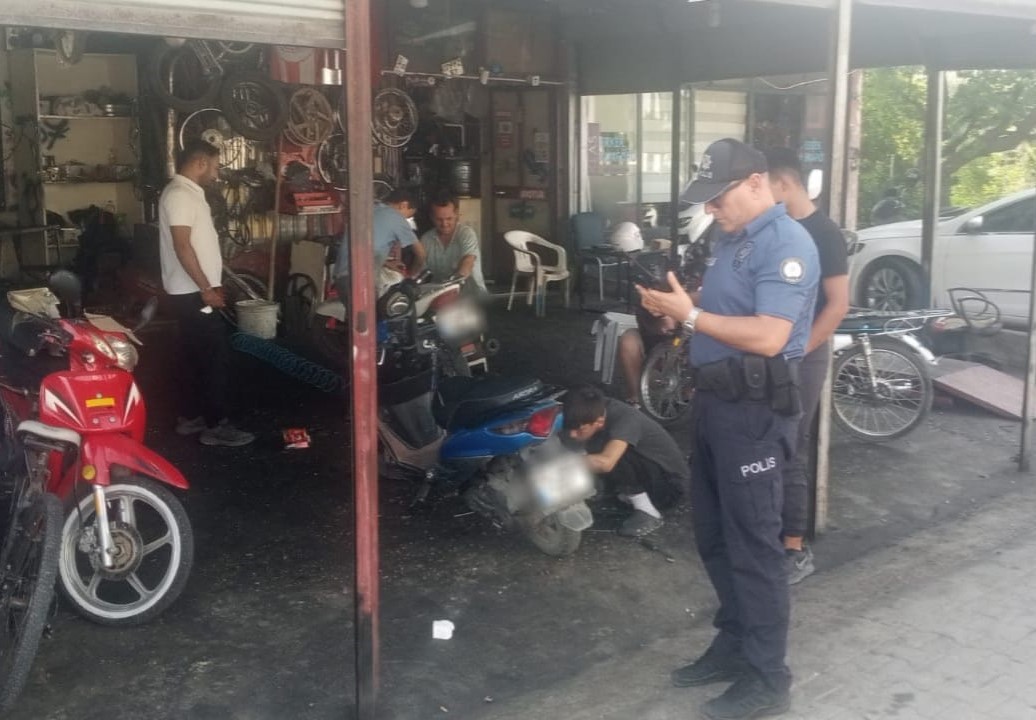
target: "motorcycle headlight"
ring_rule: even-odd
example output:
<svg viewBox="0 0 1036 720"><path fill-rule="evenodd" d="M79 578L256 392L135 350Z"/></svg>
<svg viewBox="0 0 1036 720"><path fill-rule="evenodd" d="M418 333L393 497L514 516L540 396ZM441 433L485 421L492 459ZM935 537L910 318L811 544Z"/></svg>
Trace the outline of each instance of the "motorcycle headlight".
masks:
<svg viewBox="0 0 1036 720"><path fill-rule="evenodd" d="M410 312L412 302L406 294L400 291L394 291L385 296L382 301L384 309L384 313L387 318L393 318L400 317Z"/></svg>
<svg viewBox="0 0 1036 720"><path fill-rule="evenodd" d="M107 344L112 351L118 367L129 372L133 372L139 361L139 353L135 346L127 340L114 336L106 336Z"/></svg>

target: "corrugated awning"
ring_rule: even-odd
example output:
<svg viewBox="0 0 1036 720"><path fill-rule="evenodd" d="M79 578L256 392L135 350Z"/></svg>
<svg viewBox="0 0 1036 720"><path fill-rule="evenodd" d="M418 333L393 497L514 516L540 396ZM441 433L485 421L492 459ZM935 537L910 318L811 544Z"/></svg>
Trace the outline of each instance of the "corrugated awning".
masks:
<svg viewBox="0 0 1036 720"><path fill-rule="evenodd" d="M3 0L0 4L0 25L22 25L74 30L84 30L181 37L188 37L315 47L344 47L344 0L298 0L292 3L281 0Z"/></svg>

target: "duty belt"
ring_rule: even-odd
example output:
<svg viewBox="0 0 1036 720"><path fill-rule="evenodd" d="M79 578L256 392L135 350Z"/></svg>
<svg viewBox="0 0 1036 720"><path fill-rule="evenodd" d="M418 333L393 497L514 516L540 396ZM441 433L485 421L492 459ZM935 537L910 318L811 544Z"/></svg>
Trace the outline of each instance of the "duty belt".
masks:
<svg viewBox="0 0 1036 720"><path fill-rule="evenodd" d="M767 403L774 412L783 415L795 415L801 411L801 402L799 394L799 359L789 360L780 355L769 358L758 355L748 354L741 357L731 357L701 366L695 370L695 385L697 390L716 394L720 399L729 402L749 401Z"/></svg>

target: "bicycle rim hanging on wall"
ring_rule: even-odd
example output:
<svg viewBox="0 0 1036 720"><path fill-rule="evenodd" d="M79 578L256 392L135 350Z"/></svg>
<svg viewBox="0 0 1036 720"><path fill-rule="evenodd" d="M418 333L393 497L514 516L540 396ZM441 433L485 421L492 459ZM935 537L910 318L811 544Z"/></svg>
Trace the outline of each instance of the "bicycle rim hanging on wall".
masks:
<svg viewBox="0 0 1036 720"><path fill-rule="evenodd" d="M385 147L396 148L405 146L410 140L417 128L418 120L417 108L411 98L403 91L393 88L388 88L377 93L373 101L371 126L374 138Z"/></svg>
<svg viewBox="0 0 1036 720"><path fill-rule="evenodd" d="M313 88L304 87L294 92L288 104L288 119L284 131L286 138L297 145L302 146L319 145L328 139L334 129L335 123L334 112L329 101L321 92Z"/></svg>
<svg viewBox="0 0 1036 720"><path fill-rule="evenodd" d="M337 190L344 191L348 189L348 157L346 136L341 133L334 133L328 137L321 143L317 153L317 165L319 173L324 182L328 183Z"/></svg>
<svg viewBox="0 0 1036 720"><path fill-rule="evenodd" d="M220 77L206 75L196 54L187 46L172 47L162 42L156 46L152 52L148 68L148 79L151 90L165 105L182 112L191 112L216 105L220 87Z"/></svg>
<svg viewBox="0 0 1036 720"><path fill-rule="evenodd" d="M224 169L242 168L247 157L248 141L236 133L223 113L220 109L210 107L197 110L186 117L180 126L178 136L178 145L181 151L189 140L201 139L220 149L220 164Z"/></svg>
<svg viewBox="0 0 1036 720"><path fill-rule="evenodd" d="M283 94L278 86L268 78L256 72L239 72L225 78L220 89L220 105L230 125L240 134L246 138L259 141L267 141L275 139L285 126L288 119L288 106Z"/></svg>

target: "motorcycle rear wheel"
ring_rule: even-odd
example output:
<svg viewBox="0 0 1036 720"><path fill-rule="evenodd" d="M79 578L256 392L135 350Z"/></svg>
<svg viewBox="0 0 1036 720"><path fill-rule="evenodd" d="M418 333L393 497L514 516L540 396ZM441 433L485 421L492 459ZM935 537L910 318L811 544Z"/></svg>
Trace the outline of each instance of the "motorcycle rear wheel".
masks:
<svg viewBox="0 0 1036 720"><path fill-rule="evenodd" d="M644 362L640 378L640 386L638 390L642 409L644 413L664 426L672 425L683 419L690 410L694 389L688 361L686 346L687 340L672 338L658 343L648 354Z"/></svg>
<svg viewBox="0 0 1036 720"><path fill-rule="evenodd" d="M52 494L44 493L39 495L13 519L17 526L8 534L9 551L6 555L7 566L0 576L0 713L10 709L26 684L46 623L53 597L59 559L62 510L60 500Z"/></svg>
<svg viewBox="0 0 1036 720"><path fill-rule="evenodd" d="M538 549L548 555L556 557L564 557L573 554L578 548L581 542L582 532L570 529L561 524L556 514L551 514L534 525L526 523L521 524L523 533Z"/></svg>
<svg viewBox="0 0 1036 720"><path fill-rule="evenodd" d="M116 566L111 569L101 569L95 529L96 516L92 494L87 493L67 510L61 538L60 587L62 594L82 616L99 624L113 626L130 626L145 623L162 613L179 597L187 582L193 562L194 551L193 532L189 519L182 505L170 491L154 480L140 476L114 482L106 488L109 522L112 528Z"/></svg>

